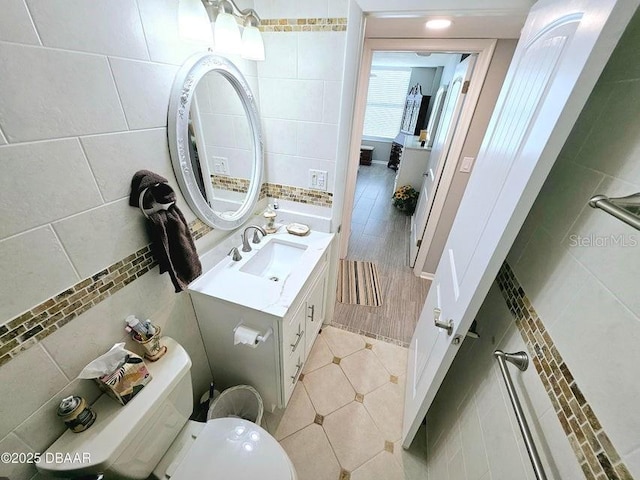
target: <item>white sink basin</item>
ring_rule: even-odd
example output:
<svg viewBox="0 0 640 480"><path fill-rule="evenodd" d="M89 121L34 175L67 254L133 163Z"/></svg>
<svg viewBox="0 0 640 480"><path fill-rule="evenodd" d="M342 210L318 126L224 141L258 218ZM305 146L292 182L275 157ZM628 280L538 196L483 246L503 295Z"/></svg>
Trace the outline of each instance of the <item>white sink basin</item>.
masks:
<svg viewBox="0 0 640 480"><path fill-rule="evenodd" d="M287 277L306 249L307 245L289 242L278 239L273 239L263 247L250 259L240 268L240 271L246 273L265 278L274 281L279 281L283 280Z"/></svg>

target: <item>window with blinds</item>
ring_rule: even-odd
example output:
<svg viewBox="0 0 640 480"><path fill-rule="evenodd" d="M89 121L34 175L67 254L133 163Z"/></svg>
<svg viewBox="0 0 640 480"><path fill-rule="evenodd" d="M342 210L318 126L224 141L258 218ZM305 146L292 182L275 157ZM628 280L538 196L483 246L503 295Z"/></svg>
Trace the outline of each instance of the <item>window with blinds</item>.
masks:
<svg viewBox="0 0 640 480"><path fill-rule="evenodd" d="M364 137L374 137L386 139L394 139L399 132L411 75L411 68L394 68L372 67L369 85L363 133Z"/></svg>

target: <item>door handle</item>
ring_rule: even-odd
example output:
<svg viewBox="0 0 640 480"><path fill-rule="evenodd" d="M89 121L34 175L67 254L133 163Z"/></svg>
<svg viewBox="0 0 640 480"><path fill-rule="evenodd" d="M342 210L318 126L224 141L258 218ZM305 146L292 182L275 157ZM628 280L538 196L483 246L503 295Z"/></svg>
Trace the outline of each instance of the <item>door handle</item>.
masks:
<svg viewBox="0 0 640 480"><path fill-rule="evenodd" d="M425 177L429 177L429 172L424 172L423 175Z"/></svg>
<svg viewBox="0 0 640 480"><path fill-rule="evenodd" d="M434 325L439 328L446 330L448 335L452 335L454 324L452 319L445 321L440 319L441 315L441 310L438 308L434 308Z"/></svg>
<svg viewBox="0 0 640 480"><path fill-rule="evenodd" d="M310 305L308 307L310 311L310 316L307 317L313 322L314 321L315 309L315 305Z"/></svg>

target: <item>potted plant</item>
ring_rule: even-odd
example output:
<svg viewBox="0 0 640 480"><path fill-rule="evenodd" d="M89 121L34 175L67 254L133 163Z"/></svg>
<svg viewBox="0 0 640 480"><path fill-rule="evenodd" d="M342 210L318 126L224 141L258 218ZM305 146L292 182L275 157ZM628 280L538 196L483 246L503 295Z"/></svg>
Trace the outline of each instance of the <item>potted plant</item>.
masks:
<svg viewBox="0 0 640 480"><path fill-rule="evenodd" d="M393 204L396 208L408 215L412 215L415 210L417 203L419 192L414 189L411 185L406 185L399 188L394 194L392 198Z"/></svg>

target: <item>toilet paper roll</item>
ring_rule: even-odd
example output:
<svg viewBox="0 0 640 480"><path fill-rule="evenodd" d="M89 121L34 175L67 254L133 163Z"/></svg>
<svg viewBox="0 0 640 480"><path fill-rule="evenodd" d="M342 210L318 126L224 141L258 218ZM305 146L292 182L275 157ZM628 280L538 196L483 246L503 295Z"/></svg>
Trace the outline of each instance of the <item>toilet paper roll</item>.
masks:
<svg viewBox="0 0 640 480"><path fill-rule="evenodd" d="M234 345L238 345L240 344L247 345L255 349L259 343L258 335L260 337L261 332L251 328L241 325L235 329L234 336Z"/></svg>

